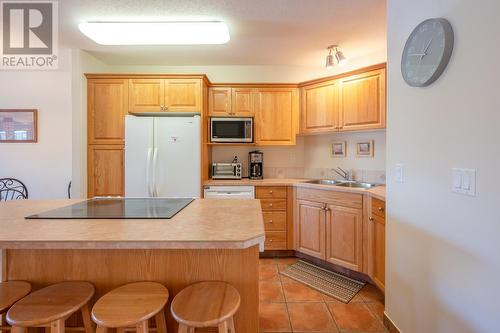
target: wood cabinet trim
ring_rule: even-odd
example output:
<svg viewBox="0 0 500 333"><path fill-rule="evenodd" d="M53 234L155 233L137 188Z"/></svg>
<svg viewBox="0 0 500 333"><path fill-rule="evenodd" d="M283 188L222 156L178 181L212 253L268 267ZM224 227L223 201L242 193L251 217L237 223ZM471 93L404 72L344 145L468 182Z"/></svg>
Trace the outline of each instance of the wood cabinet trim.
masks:
<svg viewBox="0 0 500 333"><path fill-rule="evenodd" d="M362 209L363 201L362 194L358 194L352 193L323 190L304 188L297 188L297 198L300 199L307 200L340 206L349 207L351 208Z"/></svg>
<svg viewBox="0 0 500 333"><path fill-rule="evenodd" d="M337 130L339 125L339 118L338 114L339 110L338 89L339 91L338 81L334 80L326 81L311 85L302 87L300 91L301 104L300 105L300 133L307 134L329 132ZM330 110L327 105L327 110L309 110L308 101L308 93L314 90L324 88L328 88L331 87L333 91L330 92L332 95L325 98L332 99ZM321 113L325 118L326 116L325 112L329 113L332 120L331 125L327 124L312 126L308 124L308 120L309 112L313 113Z"/></svg>

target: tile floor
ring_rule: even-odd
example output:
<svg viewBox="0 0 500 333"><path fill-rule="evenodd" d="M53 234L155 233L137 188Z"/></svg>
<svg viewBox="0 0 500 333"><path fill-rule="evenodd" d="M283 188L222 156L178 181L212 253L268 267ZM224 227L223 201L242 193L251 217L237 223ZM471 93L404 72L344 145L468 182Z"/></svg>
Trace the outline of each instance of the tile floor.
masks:
<svg viewBox="0 0 500 333"><path fill-rule="evenodd" d="M279 271L299 260L294 258L286 258L282 259L260 259L260 309L259 322L260 332L378 332L387 332L383 325L384 298L382 293L376 288L370 285L365 286L354 298L349 304L345 304L280 274Z"/></svg>

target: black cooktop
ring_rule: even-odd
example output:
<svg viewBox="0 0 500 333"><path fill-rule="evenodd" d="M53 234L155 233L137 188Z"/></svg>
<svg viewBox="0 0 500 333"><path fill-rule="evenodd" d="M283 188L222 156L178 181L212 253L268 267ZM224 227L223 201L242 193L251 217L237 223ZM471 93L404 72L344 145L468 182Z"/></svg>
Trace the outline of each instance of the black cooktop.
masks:
<svg viewBox="0 0 500 333"><path fill-rule="evenodd" d="M94 198L68 206L55 209L26 217L26 219L170 219L194 200L191 198Z"/></svg>

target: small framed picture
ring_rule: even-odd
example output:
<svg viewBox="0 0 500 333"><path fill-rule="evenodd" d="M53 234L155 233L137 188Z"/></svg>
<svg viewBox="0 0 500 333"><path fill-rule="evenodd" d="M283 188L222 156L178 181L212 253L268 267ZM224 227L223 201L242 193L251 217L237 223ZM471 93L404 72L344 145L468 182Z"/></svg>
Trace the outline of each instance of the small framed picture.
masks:
<svg viewBox="0 0 500 333"><path fill-rule="evenodd" d="M357 151L356 155L359 157L373 157L374 155L374 140L369 140L371 141L367 141L357 142L356 147L357 145Z"/></svg>
<svg viewBox="0 0 500 333"><path fill-rule="evenodd" d="M37 142L37 110L31 109L0 109L0 143L33 143Z"/></svg>
<svg viewBox="0 0 500 333"><path fill-rule="evenodd" d="M331 146L331 156L334 157L346 157L346 142L344 141L341 141L337 142L333 142Z"/></svg>

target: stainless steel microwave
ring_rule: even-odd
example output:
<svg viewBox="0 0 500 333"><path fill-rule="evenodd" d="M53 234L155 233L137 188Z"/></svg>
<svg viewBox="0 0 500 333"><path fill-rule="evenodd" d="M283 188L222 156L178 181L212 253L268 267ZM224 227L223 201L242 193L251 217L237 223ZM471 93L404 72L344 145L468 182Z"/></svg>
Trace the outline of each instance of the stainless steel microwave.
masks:
<svg viewBox="0 0 500 333"><path fill-rule="evenodd" d="M211 137L211 142L218 142L225 143L223 142L242 143L249 143L253 142L253 118L232 118L212 117L210 121Z"/></svg>

